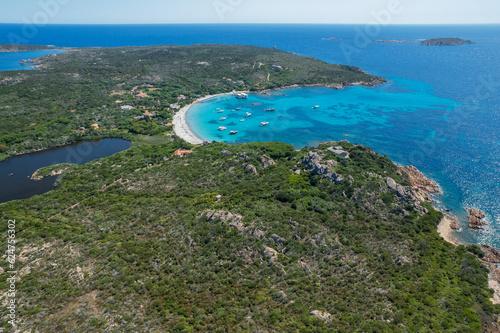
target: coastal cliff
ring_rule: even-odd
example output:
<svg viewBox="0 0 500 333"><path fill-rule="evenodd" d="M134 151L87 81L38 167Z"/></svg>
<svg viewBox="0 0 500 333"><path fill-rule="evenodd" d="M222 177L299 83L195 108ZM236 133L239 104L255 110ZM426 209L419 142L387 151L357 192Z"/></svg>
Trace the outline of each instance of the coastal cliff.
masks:
<svg viewBox="0 0 500 333"><path fill-rule="evenodd" d="M422 202L423 201L427 201L432 202L434 201L432 197L434 195L442 193L441 189L436 182L432 180L425 177L418 169L413 166L402 166L401 169L408 175L408 179L410 183L417 192Z"/></svg>

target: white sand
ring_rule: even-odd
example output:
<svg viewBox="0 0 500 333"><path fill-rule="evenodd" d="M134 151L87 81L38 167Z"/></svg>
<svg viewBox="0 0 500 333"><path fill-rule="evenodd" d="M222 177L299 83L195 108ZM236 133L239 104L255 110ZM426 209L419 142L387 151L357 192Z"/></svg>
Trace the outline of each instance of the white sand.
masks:
<svg viewBox="0 0 500 333"><path fill-rule="evenodd" d="M443 239L448 242L456 246L460 245L460 242L453 238L452 234L453 230L450 226L450 224L456 220L452 217L448 215L444 214L443 218L438 225L438 232Z"/></svg>
<svg viewBox="0 0 500 333"><path fill-rule="evenodd" d="M203 140L194 134L190 128L186 120L186 115L192 106L198 103L214 97L226 95L230 95L232 93L226 93L224 94L219 94L206 96L195 101L191 104L187 105L181 109L174 115L173 120L174 131L176 135L188 142L195 145L202 144Z"/></svg>

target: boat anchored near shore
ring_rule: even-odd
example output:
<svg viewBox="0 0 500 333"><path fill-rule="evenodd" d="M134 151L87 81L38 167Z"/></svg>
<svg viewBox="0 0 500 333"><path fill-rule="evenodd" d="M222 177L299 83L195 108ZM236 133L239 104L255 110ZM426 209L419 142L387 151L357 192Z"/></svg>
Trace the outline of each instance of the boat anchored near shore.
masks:
<svg viewBox="0 0 500 333"><path fill-rule="evenodd" d="M245 117L250 117L251 115L251 113L250 112L246 112Z"/></svg>
<svg viewBox="0 0 500 333"><path fill-rule="evenodd" d="M246 99L248 98L248 94L244 93L238 93L235 95L237 99Z"/></svg>
<svg viewBox="0 0 500 333"><path fill-rule="evenodd" d="M230 131L230 135L233 135L238 133L239 132L235 130L231 130L233 131Z"/></svg>
<svg viewBox="0 0 500 333"><path fill-rule="evenodd" d="M222 126L218 127L219 132L220 131L223 131L227 129L226 127Z"/></svg>
<svg viewBox="0 0 500 333"><path fill-rule="evenodd" d="M267 121L262 122L260 123L260 127L262 127L267 125L270 123Z"/></svg>

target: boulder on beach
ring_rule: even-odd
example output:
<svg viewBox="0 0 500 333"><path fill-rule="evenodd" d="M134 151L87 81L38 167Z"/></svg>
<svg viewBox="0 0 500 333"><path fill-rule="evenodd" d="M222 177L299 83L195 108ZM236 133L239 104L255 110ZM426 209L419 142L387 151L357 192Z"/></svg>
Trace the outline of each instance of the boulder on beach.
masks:
<svg viewBox="0 0 500 333"><path fill-rule="evenodd" d="M468 227L474 229L479 230L483 229L482 226L486 225L486 222L482 221L485 217L485 213L482 211L478 209L472 209L466 208L467 212L469 213L468 220Z"/></svg>

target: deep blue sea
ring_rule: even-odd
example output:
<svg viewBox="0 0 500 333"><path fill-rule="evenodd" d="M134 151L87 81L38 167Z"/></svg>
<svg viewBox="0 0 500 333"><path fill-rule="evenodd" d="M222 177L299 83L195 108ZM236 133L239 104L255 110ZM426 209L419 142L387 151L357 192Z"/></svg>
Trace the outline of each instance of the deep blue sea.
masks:
<svg viewBox="0 0 500 333"><path fill-rule="evenodd" d="M23 36L23 25L6 25L0 25L0 43L9 43L15 36L25 38L28 44L84 47L89 46L100 46L104 47L134 45L217 43L228 44L245 44L272 47L306 56L312 56L328 62L357 66L373 74L382 76L389 80L388 84L372 88L354 87L339 91L322 88L287 89L269 96L251 95L247 101L221 98L198 104L189 114L193 130L205 138L236 142L277 140L294 144L297 148L322 141L346 139L354 143L364 144L402 164L413 164L427 175L440 183L446 193L438 200L466 225L465 207L480 208L486 212L489 225L483 232L471 231L466 227L456 235L467 242L491 244L500 248L500 61L500 25L436 26L387 26L372 30L362 25L160 25L141 26L121 25L108 26L56 25L40 27L36 34ZM415 41L438 37L456 37L473 40L475 44L452 47L421 46L417 43L378 43L369 41L378 39ZM222 133L215 130L223 124L229 129ZM241 122L245 112L251 112L252 116ZM259 127L260 121L270 121L266 127ZM239 130L235 136L229 136L228 130ZM274 112L263 111L268 107L277 108ZM216 107L226 110L218 114ZM331 36L339 40L327 40ZM243 109L233 112L238 106ZM228 117L220 122L219 117Z"/></svg>

